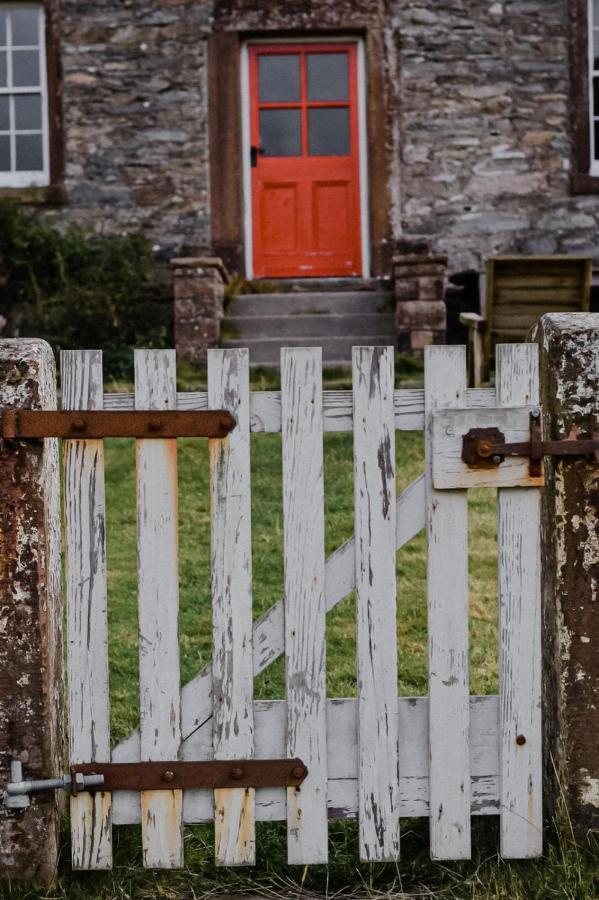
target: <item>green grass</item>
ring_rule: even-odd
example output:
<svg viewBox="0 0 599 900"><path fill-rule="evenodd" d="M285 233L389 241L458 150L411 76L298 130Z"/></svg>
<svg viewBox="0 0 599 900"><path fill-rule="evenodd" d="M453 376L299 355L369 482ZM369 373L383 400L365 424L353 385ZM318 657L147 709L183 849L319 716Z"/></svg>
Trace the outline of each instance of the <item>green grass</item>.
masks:
<svg viewBox="0 0 599 900"><path fill-rule="evenodd" d="M464 864L435 864L429 860L427 820L407 821L403 830L402 859L398 866L359 864L356 822L330 823L330 866L302 868L287 866L284 824L258 825L258 864L254 870L217 869L213 863L212 827L208 825L186 828L186 871L170 873L145 872L141 866L139 833L137 828L115 828L115 868L110 874L71 873L66 838L59 882L49 891L17 887L0 888L0 896L24 898L194 898L213 892L263 893L272 896L344 892L359 896L465 898L532 900L553 897L585 900L598 895L596 843L577 845L569 835L557 836L548 830L549 849L544 861L508 864L497 859L497 824L494 818L474 821L473 836L474 860ZM113 744L125 737L138 723L138 699L134 449L131 441L108 441L106 450L107 542L109 573L110 691ZM210 660L211 640L208 454L206 441L179 442L180 510L181 670L185 682ZM495 495L490 491L477 491L470 496L470 657L472 694L497 692L497 623ZM279 435L255 435L252 439L252 486L254 607L256 617L282 597L283 589L281 470L281 447ZM397 554L398 602L399 690L404 696L427 693L426 554L424 535L420 534ZM352 435L333 434L325 436L325 532L327 556L353 534ZM350 595L329 614L327 622L327 690L329 696L354 696L356 687L354 596ZM423 469L422 434L397 433L397 492L401 492ZM284 696L284 671L281 659L256 679L255 691L258 699ZM258 389L273 389L273 375L258 374ZM335 388L347 375L335 375Z"/></svg>

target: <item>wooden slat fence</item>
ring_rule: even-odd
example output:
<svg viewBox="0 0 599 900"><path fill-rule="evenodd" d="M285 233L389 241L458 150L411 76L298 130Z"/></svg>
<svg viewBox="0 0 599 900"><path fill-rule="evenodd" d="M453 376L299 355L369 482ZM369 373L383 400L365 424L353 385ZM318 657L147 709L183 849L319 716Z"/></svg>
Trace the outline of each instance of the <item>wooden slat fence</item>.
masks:
<svg viewBox="0 0 599 900"><path fill-rule="evenodd" d="M136 351L135 394L102 394L101 354L93 351L67 352L61 357L65 409L229 409L238 422L228 438L209 442L212 557L213 661L183 687L179 675L176 440L136 441L139 591L140 728L110 752L103 441L64 442L71 756L72 762L276 758L301 756L310 771L301 788L267 788L82 794L71 802L73 866L86 869L111 867L111 825L141 824L144 866L169 869L183 865L182 824L214 821L217 865L253 865L256 858L256 821L287 821L288 862L303 865L327 863L327 819L359 818L360 858L369 861L395 861L399 858L401 818L429 816L432 857L439 859L470 858L470 815L500 815L503 856L532 857L542 852L541 794L539 485L500 488L499 496L499 696L470 696L468 668L468 474L449 447L452 490L446 490L435 434L437 415L506 416L538 403L538 371L534 346L498 347L497 390L466 388L466 360L463 348L429 347L424 390L394 390L393 348L354 348L352 391L323 391L320 349L283 349L280 392L249 392L249 354L244 350L208 351L208 392L176 393L173 351ZM285 583L285 597L252 624L250 434L281 433ZM426 527L428 541L429 695L403 698L398 678L396 552ZM353 431L355 536L325 560L323 434ZM354 590L356 606L357 698L326 698L326 614ZM395 497L395 432L425 430L426 473ZM252 680L282 654L286 664L286 699L254 701ZM444 435L451 445L453 431L443 418Z"/></svg>

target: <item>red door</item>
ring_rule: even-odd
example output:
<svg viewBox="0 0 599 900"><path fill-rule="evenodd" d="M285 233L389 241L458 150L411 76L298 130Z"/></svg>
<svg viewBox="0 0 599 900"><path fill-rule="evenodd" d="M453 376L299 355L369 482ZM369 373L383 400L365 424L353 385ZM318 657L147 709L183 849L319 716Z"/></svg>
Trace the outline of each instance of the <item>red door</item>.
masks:
<svg viewBox="0 0 599 900"><path fill-rule="evenodd" d="M251 47L249 53L250 71L251 173L254 275L258 277L309 277L361 275L361 242L356 44L275 44Z"/></svg>

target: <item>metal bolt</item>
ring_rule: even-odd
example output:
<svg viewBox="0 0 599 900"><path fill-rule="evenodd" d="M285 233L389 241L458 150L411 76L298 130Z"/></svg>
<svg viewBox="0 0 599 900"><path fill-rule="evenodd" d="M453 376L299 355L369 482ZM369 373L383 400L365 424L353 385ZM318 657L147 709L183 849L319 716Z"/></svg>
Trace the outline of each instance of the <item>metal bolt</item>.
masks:
<svg viewBox="0 0 599 900"><path fill-rule="evenodd" d="M85 430L86 424L84 419L79 418L73 420L71 426L72 430L78 432Z"/></svg>
<svg viewBox="0 0 599 900"><path fill-rule="evenodd" d="M521 734L517 736L516 741L517 745L520 746L524 746L526 743L526 737Z"/></svg>
<svg viewBox="0 0 599 900"><path fill-rule="evenodd" d="M541 412L539 408L537 407L533 409L531 413L532 417L536 419L540 417Z"/></svg>
<svg viewBox="0 0 599 900"><path fill-rule="evenodd" d="M153 432L157 432L161 430L162 426L160 420L153 418L148 421L148 427L149 431Z"/></svg>
<svg viewBox="0 0 599 900"><path fill-rule="evenodd" d="M500 455L494 455L492 458L492 460L495 465L499 465L500 464L502 460Z"/></svg>
<svg viewBox="0 0 599 900"><path fill-rule="evenodd" d="M166 770L162 775L162 780L166 783L170 783L174 781L176 776L175 777L175 773L171 770Z"/></svg>
<svg viewBox="0 0 599 900"><path fill-rule="evenodd" d="M452 426L447 426L445 430L446 436L450 436L454 435L455 431L454 427Z"/></svg>
<svg viewBox="0 0 599 900"><path fill-rule="evenodd" d="M244 772L242 768L241 767L237 767L232 769L231 773L231 777L235 780L240 780L243 778Z"/></svg>
<svg viewBox="0 0 599 900"><path fill-rule="evenodd" d="M306 768L303 766L295 766L292 771L292 776L297 779L303 778L306 774Z"/></svg>

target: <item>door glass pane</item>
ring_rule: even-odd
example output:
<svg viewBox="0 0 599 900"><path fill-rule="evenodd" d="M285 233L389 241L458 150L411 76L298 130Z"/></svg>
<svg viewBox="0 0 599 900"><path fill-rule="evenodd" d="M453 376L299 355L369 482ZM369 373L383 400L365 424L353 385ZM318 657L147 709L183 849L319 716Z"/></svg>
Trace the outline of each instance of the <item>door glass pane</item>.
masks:
<svg viewBox="0 0 599 900"><path fill-rule="evenodd" d="M38 130L42 128L41 117L41 99L39 95L15 95L14 99L15 107L15 128L18 130Z"/></svg>
<svg viewBox="0 0 599 900"><path fill-rule="evenodd" d="M0 136L0 171L5 172L10 171L11 167L10 162L10 140L9 136Z"/></svg>
<svg viewBox="0 0 599 900"><path fill-rule="evenodd" d="M13 46L37 46L39 38L38 23L38 10L34 9L18 9L12 11L11 15L12 31L12 42Z"/></svg>
<svg viewBox="0 0 599 900"><path fill-rule="evenodd" d="M260 127L261 143L265 156L301 156L301 115L299 109L278 109L274 110L260 110Z"/></svg>
<svg viewBox="0 0 599 900"><path fill-rule="evenodd" d="M7 13L0 11L0 46L5 46L7 42Z"/></svg>
<svg viewBox="0 0 599 900"><path fill-rule="evenodd" d="M0 87L7 87L7 51L0 51Z"/></svg>
<svg viewBox="0 0 599 900"><path fill-rule="evenodd" d="M42 135L17 135L16 140L16 167L17 171L38 171L43 170Z"/></svg>
<svg viewBox="0 0 599 900"><path fill-rule="evenodd" d="M39 56L37 51L29 51L19 50L13 52L12 56L13 64L13 86L19 87L39 85Z"/></svg>
<svg viewBox="0 0 599 900"><path fill-rule="evenodd" d="M265 55L259 57L259 101L264 102L298 102L300 98L300 57L296 54L291 55Z"/></svg>
<svg viewBox="0 0 599 900"><path fill-rule="evenodd" d="M350 151L349 120L349 108L313 108L308 110L309 144L309 156L342 156L349 155Z"/></svg>
<svg viewBox="0 0 599 900"><path fill-rule="evenodd" d="M7 131L10 129L9 108L9 96L0 96L0 131Z"/></svg>
<svg viewBox="0 0 599 900"><path fill-rule="evenodd" d="M348 85L348 53L314 53L307 56L308 86L308 99L312 101L345 101L349 100Z"/></svg>

